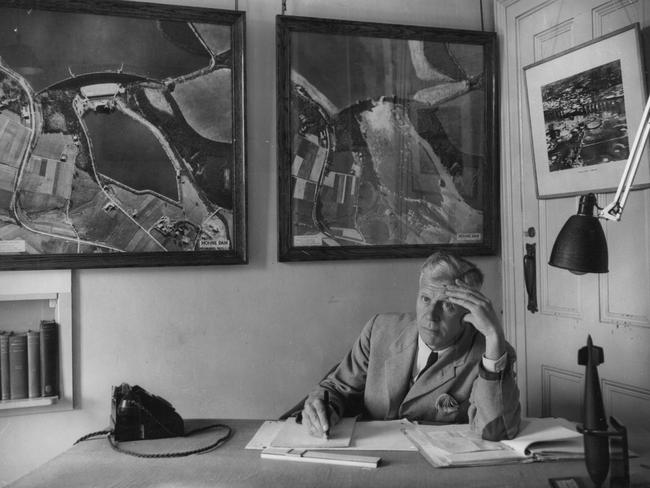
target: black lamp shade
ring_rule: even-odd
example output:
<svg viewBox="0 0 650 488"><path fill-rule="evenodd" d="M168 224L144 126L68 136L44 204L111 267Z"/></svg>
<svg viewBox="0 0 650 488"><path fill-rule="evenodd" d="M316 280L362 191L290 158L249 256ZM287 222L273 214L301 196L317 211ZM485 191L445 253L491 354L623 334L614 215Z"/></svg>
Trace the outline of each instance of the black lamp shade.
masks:
<svg viewBox="0 0 650 488"><path fill-rule="evenodd" d="M589 194L581 196L578 214L570 217L561 230L553 246L549 262L550 265L568 270L577 273L608 273L608 251L606 239L599 219L593 215L593 209L596 203L595 195Z"/></svg>

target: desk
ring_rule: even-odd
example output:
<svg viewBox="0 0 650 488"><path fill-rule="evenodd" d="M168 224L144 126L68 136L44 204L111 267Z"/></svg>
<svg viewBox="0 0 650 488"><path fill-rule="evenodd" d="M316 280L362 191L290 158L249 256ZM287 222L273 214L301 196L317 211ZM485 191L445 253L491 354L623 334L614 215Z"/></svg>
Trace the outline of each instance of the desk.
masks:
<svg viewBox="0 0 650 488"><path fill-rule="evenodd" d="M233 437L219 448L207 453L187 457L146 459L125 455L114 451L104 437L79 443L12 484L10 488L74 488L78 487L125 488L147 487L166 488L178 487L186 488L245 487L276 488L307 487L312 488L391 487L427 488L436 487L470 488L475 487L549 488L548 477L573 476L588 480L584 461L516 464L502 466L434 469L416 452L369 452L355 451L355 453L382 456L382 465L377 469L288 462L260 458L260 451L243 449L263 422L256 420L220 420L233 428ZM123 443L125 448L147 452L166 452L197 448L213 441L220 432L207 431L189 438L175 438ZM650 465L650 433L646 433L637 444L633 435L632 447L641 457L631 460L632 487L650 487L650 470L640 464ZM196 426L198 421L189 421L188 428Z"/></svg>

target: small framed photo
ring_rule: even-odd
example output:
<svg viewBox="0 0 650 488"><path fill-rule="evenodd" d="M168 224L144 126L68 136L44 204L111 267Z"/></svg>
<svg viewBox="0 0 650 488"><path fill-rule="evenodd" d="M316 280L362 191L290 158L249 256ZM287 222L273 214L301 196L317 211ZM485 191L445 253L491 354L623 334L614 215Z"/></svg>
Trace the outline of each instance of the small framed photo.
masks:
<svg viewBox="0 0 650 488"><path fill-rule="evenodd" d="M116 0L71 1L67 0L9 0L0 5L0 269L29 269L231 264L247 262L244 115L244 12Z"/></svg>
<svg viewBox="0 0 650 488"><path fill-rule="evenodd" d="M277 16L279 261L379 258L424 257L437 250L449 250L460 254L495 255L498 243L499 209L496 90L496 36L488 32L287 16Z"/></svg>
<svg viewBox="0 0 650 488"><path fill-rule="evenodd" d="M539 199L562 197L590 192L610 192L616 189L624 169L646 102L646 94L640 45L638 23L535 63L524 68L528 99L537 193ZM650 170L647 159L640 164L633 189L650 186Z"/></svg>

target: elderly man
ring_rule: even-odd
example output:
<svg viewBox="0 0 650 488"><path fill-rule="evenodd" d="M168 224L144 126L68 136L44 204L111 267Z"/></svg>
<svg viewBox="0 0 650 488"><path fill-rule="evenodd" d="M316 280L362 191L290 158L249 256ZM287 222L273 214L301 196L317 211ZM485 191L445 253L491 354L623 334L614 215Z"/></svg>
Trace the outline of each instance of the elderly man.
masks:
<svg viewBox="0 0 650 488"><path fill-rule="evenodd" d="M483 281L483 273L470 261L445 253L435 253L427 259L421 267L415 317L411 314L378 314L366 324L352 349L334 371L324 379L305 401L302 413L303 423L313 435L322 436L342 416L358 415L375 420L405 418L413 420L453 423L470 423L473 430L489 441L511 438L517 434L520 421L519 393L514 374L515 351L505 340L500 320L491 303L480 291ZM324 401L326 391L329 399L327 410Z"/></svg>

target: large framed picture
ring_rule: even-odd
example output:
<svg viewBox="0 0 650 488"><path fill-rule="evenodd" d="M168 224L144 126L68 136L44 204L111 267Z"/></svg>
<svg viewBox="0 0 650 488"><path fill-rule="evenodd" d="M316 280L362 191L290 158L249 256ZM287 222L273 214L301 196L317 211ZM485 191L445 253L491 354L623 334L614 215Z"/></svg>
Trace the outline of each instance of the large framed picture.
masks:
<svg viewBox="0 0 650 488"><path fill-rule="evenodd" d="M590 192L607 192L615 190L625 167L646 100L646 94L638 24L632 25L530 65L524 68L530 118L537 193L539 199L562 197ZM646 160L639 166L634 188L647 187L650 182L650 168Z"/></svg>
<svg viewBox="0 0 650 488"><path fill-rule="evenodd" d="M495 33L288 16L277 16L279 261L334 259L421 257L437 250L450 250L460 254L494 254L497 250L499 210L496 91L496 43Z"/></svg>
<svg viewBox="0 0 650 488"><path fill-rule="evenodd" d="M244 93L244 44L245 16L244 12L124 1L8 0L0 5L0 269L24 269L229 264L247 262Z"/></svg>

